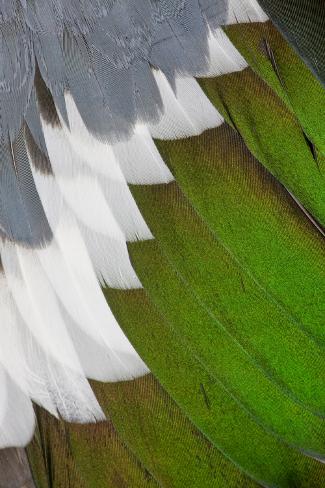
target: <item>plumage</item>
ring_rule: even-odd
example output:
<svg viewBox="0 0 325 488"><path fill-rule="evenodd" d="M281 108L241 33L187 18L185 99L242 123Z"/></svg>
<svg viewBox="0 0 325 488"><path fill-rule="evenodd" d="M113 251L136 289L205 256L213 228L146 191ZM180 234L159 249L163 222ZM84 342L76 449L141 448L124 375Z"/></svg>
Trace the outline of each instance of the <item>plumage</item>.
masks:
<svg viewBox="0 0 325 488"><path fill-rule="evenodd" d="M193 78L176 77L175 82L174 91L163 73L158 71L154 74L160 93L163 104L163 114L158 124L150 124L149 128L151 135L154 139L169 140L183 138L198 135L207 129L220 125L224 120L205 96L197 83Z"/></svg>
<svg viewBox="0 0 325 488"><path fill-rule="evenodd" d="M84 488L159 487L169 488L238 487L321 488L324 483L325 434L324 333L324 170L325 152L324 32L325 12L319 0L93 0L0 0L0 314L0 462L9 465L0 475L0 488Z"/></svg>
<svg viewBox="0 0 325 488"><path fill-rule="evenodd" d="M323 47L324 43L323 34L325 25L324 14L324 5L322 0L316 0L311 4L306 0L301 0L293 2L282 2L278 0L261 0L260 3L267 13L271 15L273 21L292 45L306 63L324 85L325 79L325 64Z"/></svg>

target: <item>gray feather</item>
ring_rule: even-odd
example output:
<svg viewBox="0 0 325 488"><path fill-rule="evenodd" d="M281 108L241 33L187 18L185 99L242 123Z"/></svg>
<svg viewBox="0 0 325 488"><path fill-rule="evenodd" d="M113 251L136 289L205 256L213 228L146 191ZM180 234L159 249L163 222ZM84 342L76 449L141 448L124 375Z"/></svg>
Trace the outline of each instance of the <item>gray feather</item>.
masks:
<svg viewBox="0 0 325 488"><path fill-rule="evenodd" d="M54 126L61 125L58 112L68 126L68 118L65 102L65 93L70 92L84 122L91 133L101 140L115 142L129 138L132 134L136 123L156 123L161 116L162 104L159 91L152 73L153 68L162 70L173 86L176 74L192 75L201 74L208 62L208 37L210 28L215 28L226 19L228 0L92 0L0 0L0 227L2 235L9 239L31 246L38 246L52 238L51 232L35 187L29 161L40 171L50 174L51 170L39 115Z"/></svg>
<svg viewBox="0 0 325 488"><path fill-rule="evenodd" d="M52 234L36 189L32 175L29 160L23 135L22 129L13 143L9 142L0 144L0 228L3 235L10 240L30 246L39 246L52 239Z"/></svg>

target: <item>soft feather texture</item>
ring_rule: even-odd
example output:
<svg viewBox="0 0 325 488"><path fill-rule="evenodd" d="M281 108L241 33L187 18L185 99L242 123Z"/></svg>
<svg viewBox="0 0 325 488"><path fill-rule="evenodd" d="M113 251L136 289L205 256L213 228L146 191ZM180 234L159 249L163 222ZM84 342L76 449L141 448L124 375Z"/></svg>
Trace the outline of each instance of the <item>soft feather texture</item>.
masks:
<svg viewBox="0 0 325 488"><path fill-rule="evenodd" d="M245 61L219 28L219 21L226 19L227 3L220 2L218 13L210 2L157 2L128 0L122 3L100 1L92 7L85 1L80 7L62 2L22 3L12 1L0 20L3 36L13 51L6 54L8 63L13 58L23 85L17 87L15 77L11 84L12 102L18 111L15 117L2 118L2 130L9 132L10 152L7 142L7 164L17 188L8 198L4 192L2 210L9 213L2 218L3 241L1 247L3 282L8 288L11 314L17 316L16 332L21 346L22 374L12 372L14 378L26 378L30 370L32 380L26 380L25 395L64 419L82 422L103 417L85 377L108 381L125 380L144 374L148 370L121 330L103 297L99 283L115 288L132 289L142 287L128 256L127 242L152 239L152 234L144 220L128 187L129 183L154 184L171 182L173 177L154 144L152 137L171 139L196 135L207 129L221 124L224 120L208 99L192 76L196 74L210 76L245 68ZM26 64L21 65L18 60L28 39ZM8 191L8 177L3 177L3 192ZM2 408L11 408L9 395ZM19 362L17 354L11 357L14 364ZM20 95L20 106L14 98ZM22 211L16 206L21 201ZM15 349L12 342L8 351Z"/></svg>
<svg viewBox="0 0 325 488"><path fill-rule="evenodd" d="M127 183L132 184L152 184L167 183L173 180L173 176L167 166L164 162L151 137L149 130L146 126L138 124L135 128L133 136L125 143L121 142L113 145L113 151L116 158Z"/></svg>
<svg viewBox="0 0 325 488"><path fill-rule="evenodd" d="M267 16L260 6L257 0L229 0L228 5L228 14L226 23L227 25L232 24L250 22L265 22L268 18Z"/></svg>
<svg viewBox="0 0 325 488"><path fill-rule="evenodd" d="M205 96L198 84L193 78L175 78L175 93L164 74L160 72L153 72L159 89L163 105L163 114L158 124L151 124L150 127L151 136L156 139L174 139L185 138L191 136L198 135L206 129L220 125L224 120Z"/></svg>
<svg viewBox="0 0 325 488"><path fill-rule="evenodd" d="M0 5L1 50L4 82L0 86L1 144L4 162L0 190L1 260L0 303L5 319L0 347L0 446L25 445L31 438L35 423L32 401L59 420L51 420L38 408L39 448L45 453L45 472L53 486L125 486L209 486L228 487L249 486L321 486L322 469L317 460L325 456L323 422L325 403L321 343L323 336L319 321L321 248L318 223L302 208L321 216L319 137L308 141L299 124L311 126L310 118L295 112L296 101L269 42L267 17L256 0L169 0L13 1ZM240 49L245 43L245 35L235 34L248 27L266 26L256 49L237 51L225 31ZM85 442L84 432L102 434L107 427L111 436L100 444ZM75 423L100 423L89 427L62 427L60 419ZM90 385L87 379L118 383L104 386ZM35 472L40 476L44 471L37 458ZM124 459L117 475L111 466L120 461ZM270 76L262 63L268 62L273 70ZM282 187L260 162L290 190ZM103 423L106 413L115 423ZM246 55L258 75L248 66ZM257 159L248 152L241 137ZM314 179L304 178L308 170Z"/></svg>
<svg viewBox="0 0 325 488"><path fill-rule="evenodd" d="M325 50L324 31L325 27L324 4L323 0L315 0L311 2L308 0L285 1L281 0L260 0L261 6L271 17L275 24L289 41L305 62L319 79L324 87L325 81Z"/></svg>

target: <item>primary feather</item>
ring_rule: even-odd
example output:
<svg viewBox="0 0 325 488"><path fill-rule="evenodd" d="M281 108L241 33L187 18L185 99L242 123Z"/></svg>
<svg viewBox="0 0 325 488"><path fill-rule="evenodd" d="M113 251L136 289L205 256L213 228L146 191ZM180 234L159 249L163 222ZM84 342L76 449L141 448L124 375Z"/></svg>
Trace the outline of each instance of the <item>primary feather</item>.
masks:
<svg viewBox="0 0 325 488"><path fill-rule="evenodd" d="M0 447L24 447L31 441L37 420L37 433L27 453L36 483L58 487L123 486L206 487L321 487L323 478L325 397L322 313L323 288L323 195L325 95L319 83L268 20L268 14L321 81L324 38L316 13L321 11L317 0L309 15L305 1L207 0L48 0L0 1L0 160L0 249L1 259L0 282Z"/></svg>

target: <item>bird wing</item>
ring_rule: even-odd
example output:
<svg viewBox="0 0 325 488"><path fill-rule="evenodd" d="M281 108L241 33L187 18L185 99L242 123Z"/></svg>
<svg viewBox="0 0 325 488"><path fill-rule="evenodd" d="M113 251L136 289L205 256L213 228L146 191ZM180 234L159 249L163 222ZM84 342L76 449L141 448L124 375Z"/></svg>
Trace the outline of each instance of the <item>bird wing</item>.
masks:
<svg viewBox="0 0 325 488"><path fill-rule="evenodd" d="M322 86L324 41L322 7L319 2L270 1L240 0L147 0L13 1L0 3L0 50L2 62L0 88L1 132L0 213L1 249L0 304L2 316L0 354L0 447L28 447L27 456L37 487L237 487L278 486L321 487L324 479L324 361L324 212L325 94Z"/></svg>

